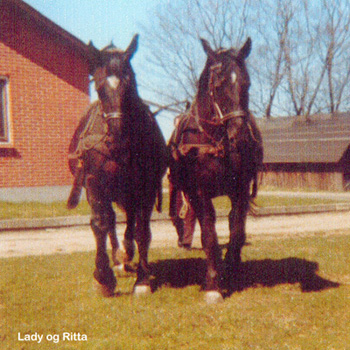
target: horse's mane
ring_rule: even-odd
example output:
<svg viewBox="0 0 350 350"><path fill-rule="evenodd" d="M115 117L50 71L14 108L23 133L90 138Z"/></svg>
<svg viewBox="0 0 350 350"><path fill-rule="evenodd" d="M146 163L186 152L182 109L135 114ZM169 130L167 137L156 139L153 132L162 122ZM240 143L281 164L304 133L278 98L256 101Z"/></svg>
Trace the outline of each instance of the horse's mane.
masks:
<svg viewBox="0 0 350 350"><path fill-rule="evenodd" d="M198 118L203 119L210 119L212 115L214 110L210 100L209 91L210 68L212 64L212 60L208 57L204 68L200 76L198 83L198 90L191 107L190 112Z"/></svg>
<svg viewBox="0 0 350 350"><path fill-rule="evenodd" d="M130 64L129 79L130 79L126 98L125 99L126 105L125 103L126 108L125 112L128 114L130 111L135 117L146 115L144 114L150 115L152 114L148 106L143 101L139 95L136 81L135 74Z"/></svg>

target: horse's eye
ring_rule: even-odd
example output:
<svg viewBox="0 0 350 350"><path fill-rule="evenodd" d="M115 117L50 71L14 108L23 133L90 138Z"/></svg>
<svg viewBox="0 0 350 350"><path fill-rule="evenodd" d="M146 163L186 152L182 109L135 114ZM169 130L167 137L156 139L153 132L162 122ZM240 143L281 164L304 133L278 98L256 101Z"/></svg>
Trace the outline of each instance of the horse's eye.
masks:
<svg viewBox="0 0 350 350"><path fill-rule="evenodd" d="M107 81L110 87L115 90L118 86L120 82L120 78L119 80L115 75L110 75L112 76L107 77Z"/></svg>
<svg viewBox="0 0 350 350"><path fill-rule="evenodd" d="M231 80L233 84L236 82L237 78L237 76L235 72L232 72L231 75Z"/></svg>

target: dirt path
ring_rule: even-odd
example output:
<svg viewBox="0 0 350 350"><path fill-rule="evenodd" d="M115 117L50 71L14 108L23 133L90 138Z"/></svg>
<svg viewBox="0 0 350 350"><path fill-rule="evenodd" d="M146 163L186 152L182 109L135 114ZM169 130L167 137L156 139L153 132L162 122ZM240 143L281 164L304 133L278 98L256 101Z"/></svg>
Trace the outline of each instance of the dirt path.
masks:
<svg viewBox="0 0 350 350"><path fill-rule="evenodd" d="M32 255L44 255L60 253L70 253L80 251L88 251L96 249L93 234L88 226L39 230L4 232L0 233L0 258L5 258ZM247 231L248 239L270 239L287 237L292 236L301 236L320 233L327 234L339 233L346 234L350 234L350 212L338 212L334 213L330 213L284 216L257 217L249 217L247 223ZM152 227L153 237L151 247L163 247L161 246L173 247L177 247L177 238L175 230L170 221L152 221ZM228 224L227 220L219 219L216 225L220 240L220 242L226 242L228 238ZM194 246L200 248L200 240L199 227L197 224L195 233ZM126 227L123 223L118 226L118 235L121 242L121 235Z"/></svg>

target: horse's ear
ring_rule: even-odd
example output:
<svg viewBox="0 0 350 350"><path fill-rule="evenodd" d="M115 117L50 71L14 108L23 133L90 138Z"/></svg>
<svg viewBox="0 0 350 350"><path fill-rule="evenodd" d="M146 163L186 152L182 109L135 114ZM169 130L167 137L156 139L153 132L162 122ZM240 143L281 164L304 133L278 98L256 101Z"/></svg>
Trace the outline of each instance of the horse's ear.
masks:
<svg viewBox="0 0 350 350"><path fill-rule="evenodd" d="M93 44L91 40L90 41L88 45L88 50L89 54L88 55L89 73L91 75L93 75L96 69L100 64L100 52Z"/></svg>
<svg viewBox="0 0 350 350"><path fill-rule="evenodd" d="M204 50L208 57L213 58L214 58L215 54L214 50L211 47L207 40L206 40L202 38L200 39Z"/></svg>
<svg viewBox="0 0 350 350"><path fill-rule="evenodd" d="M249 55L251 51L252 47L252 41L250 37L248 37L248 38L243 46L239 51L237 57L242 60L245 60Z"/></svg>
<svg viewBox="0 0 350 350"><path fill-rule="evenodd" d="M125 51L125 59L129 61L133 56L136 51L137 51L138 45L138 40L139 34L135 34L133 38L127 49Z"/></svg>

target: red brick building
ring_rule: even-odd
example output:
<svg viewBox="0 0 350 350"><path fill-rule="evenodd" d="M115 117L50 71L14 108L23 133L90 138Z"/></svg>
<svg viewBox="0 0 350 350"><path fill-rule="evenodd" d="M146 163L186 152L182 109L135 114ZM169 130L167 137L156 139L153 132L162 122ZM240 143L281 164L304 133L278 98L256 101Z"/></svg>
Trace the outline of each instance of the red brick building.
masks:
<svg viewBox="0 0 350 350"><path fill-rule="evenodd" d="M11 200L13 196L26 193L32 195L38 190L46 189L49 197L50 189L71 184L72 180L67 164L67 149L78 120L89 102L89 79L87 57L87 45L58 26L21 0L1 0L0 5L0 200Z"/></svg>

